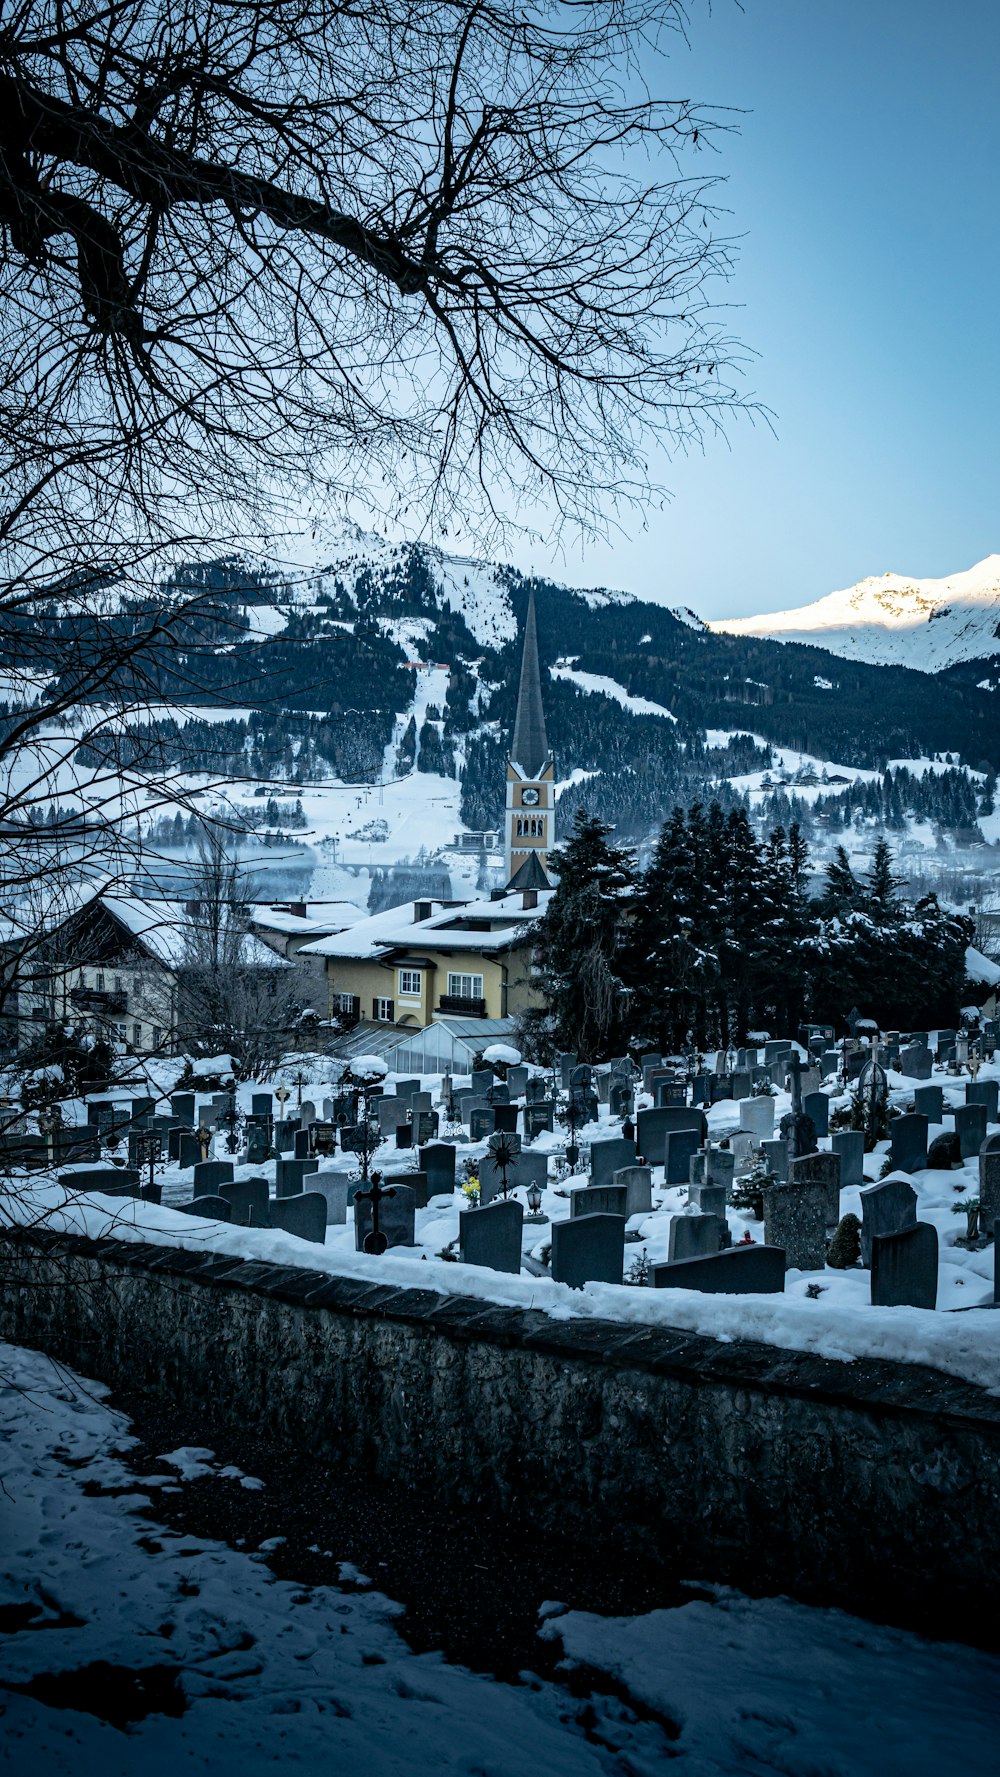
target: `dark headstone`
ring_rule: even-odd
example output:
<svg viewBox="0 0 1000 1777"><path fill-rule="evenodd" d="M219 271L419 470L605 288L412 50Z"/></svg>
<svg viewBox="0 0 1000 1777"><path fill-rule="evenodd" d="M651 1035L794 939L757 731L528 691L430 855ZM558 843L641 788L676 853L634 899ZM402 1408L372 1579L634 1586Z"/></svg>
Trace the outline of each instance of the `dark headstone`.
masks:
<svg viewBox="0 0 1000 1777"><path fill-rule="evenodd" d="M829 1097L821 1091L815 1091L804 1095L803 1100L803 1111L813 1122L817 1137L827 1136L829 1132Z"/></svg>
<svg viewBox="0 0 1000 1777"><path fill-rule="evenodd" d="M831 1137L831 1151L839 1155L841 1162L841 1189L860 1188L864 1181L863 1165L864 1153L864 1134L860 1131L850 1130L834 1131Z"/></svg>
<svg viewBox="0 0 1000 1777"><path fill-rule="evenodd" d="M220 1186L219 1195L225 1198L231 1206L231 1219L234 1224L244 1226L266 1227L270 1225L269 1214L269 1189L266 1179L255 1178L224 1183Z"/></svg>
<svg viewBox="0 0 1000 1777"><path fill-rule="evenodd" d="M397 1150L409 1148L413 1146L413 1129L411 1124L407 1123L397 1125L395 1131L395 1146ZM485 1116L492 1121L492 1113L487 1111L475 1114L478 1116Z"/></svg>
<svg viewBox="0 0 1000 1777"><path fill-rule="evenodd" d="M625 1218L619 1215L594 1214L556 1223L552 1226L551 1273L554 1281L565 1283L573 1287L581 1287L588 1282L623 1283Z"/></svg>
<svg viewBox="0 0 1000 1777"><path fill-rule="evenodd" d="M943 1120L943 1091L940 1085L923 1085L914 1089L914 1105L915 1111L927 1117L930 1124L940 1124Z"/></svg>
<svg viewBox="0 0 1000 1777"><path fill-rule="evenodd" d="M927 1145L928 1123L926 1117L916 1112L894 1118L890 1124L890 1157L893 1168L910 1173L922 1170L927 1166Z"/></svg>
<svg viewBox="0 0 1000 1777"><path fill-rule="evenodd" d="M571 1217L599 1213L627 1217L627 1186L610 1184L573 1189L570 1195Z"/></svg>
<svg viewBox="0 0 1000 1777"><path fill-rule="evenodd" d="M406 1186L392 1185L390 1196L389 1188L384 1189L379 1205L379 1230L387 1236L389 1247L403 1246L410 1247L414 1245L416 1200L413 1190ZM372 1201L370 1192L357 1190L354 1200L356 1250L363 1251L365 1238L372 1230Z"/></svg>
<svg viewBox="0 0 1000 1777"><path fill-rule="evenodd" d="M544 1191L547 1181L547 1156L543 1153L534 1153L523 1151L516 1158L509 1175L511 1184L514 1189L527 1188L534 1184Z"/></svg>
<svg viewBox="0 0 1000 1777"><path fill-rule="evenodd" d="M668 1260L672 1262L711 1255L719 1251L723 1244L724 1219L713 1213L678 1214L670 1218Z"/></svg>
<svg viewBox="0 0 1000 1777"><path fill-rule="evenodd" d="M788 1171L788 1183L790 1187L819 1186L826 1192L826 1225L831 1231L840 1220L841 1164L840 1155L834 1152L817 1153L790 1160Z"/></svg>
<svg viewBox="0 0 1000 1777"><path fill-rule="evenodd" d="M862 1210L861 1251L862 1264L869 1266L872 1262L873 1241L878 1236L898 1233L916 1224L917 1195L907 1180L888 1178L865 1188L860 1193Z"/></svg>
<svg viewBox="0 0 1000 1777"><path fill-rule="evenodd" d="M424 1145L420 1158L427 1180L427 1198L441 1195L452 1195L455 1187L456 1149L451 1143L429 1142Z"/></svg>
<svg viewBox="0 0 1000 1777"><path fill-rule="evenodd" d="M194 1191L195 1198L216 1193L220 1184L233 1182L234 1174L233 1162L209 1160L197 1163L193 1168Z"/></svg>
<svg viewBox="0 0 1000 1777"><path fill-rule="evenodd" d="M787 1267L808 1271L822 1269L825 1263L827 1218L829 1193L826 1184L794 1185L790 1183L766 1188L763 1194L766 1245L785 1248Z"/></svg>
<svg viewBox="0 0 1000 1777"><path fill-rule="evenodd" d="M694 1128L698 1131L699 1145L707 1139L707 1121L703 1112L694 1107L678 1107L645 1108L637 1113L637 1149L647 1163L654 1166L664 1164L666 1134L677 1130Z"/></svg>
<svg viewBox="0 0 1000 1777"><path fill-rule="evenodd" d="M1000 1215L1000 1138L993 1136L983 1143L979 1156L979 1176L980 1224L984 1231L992 1230L995 1221Z"/></svg>
<svg viewBox="0 0 1000 1777"><path fill-rule="evenodd" d="M987 1133L987 1108L984 1104L968 1103L953 1110L955 1129L959 1139L962 1159L966 1160L977 1156Z"/></svg>
<svg viewBox="0 0 1000 1777"><path fill-rule="evenodd" d="M590 1151L590 1181L592 1186L610 1185L613 1181L614 1171L633 1164L636 1157L635 1143L619 1137L593 1142Z"/></svg>
<svg viewBox="0 0 1000 1777"><path fill-rule="evenodd" d="M195 1112L195 1093L182 1092L173 1094L170 1098L171 1109L174 1115L181 1124L193 1128Z"/></svg>
<svg viewBox="0 0 1000 1777"><path fill-rule="evenodd" d="M298 1195L303 1191L305 1175L319 1170L317 1159L302 1158L278 1159L276 1166L276 1198L282 1198Z"/></svg>
<svg viewBox="0 0 1000 1777"><path fill-rule="evenodd" d="M318 1192L310 1191L299 1195L276 1200L270 1206L271 1226L303 1239L320 1244L325 1243L327 1222L327 1201L324 1195Z"/></svg>
<svg viewBox="0 0 1000 1777"><path fill-rule="evenodd" d="M271 1092L254 1092L251 1096L251 1115L270 1118L273 1114L273 1096Z"/></svg>
<svg viewBox="0 0 1000 1777"><path fill-rule="evenodd" d="M310 1153L310 1135L308 1129L300 1129L295 1132L293 1151L294 1158L308 1158Z"/></svg>
<svg viewBox="0 0 1000 1777"><path fill-rule="evenodd" d="M469 1120L470 1138L472 1142L480 1142L495 1132L494 1118L495 1114L494 1108L484 1105L472 1111Z"/></svg>
<svg viewBox="0 0 1000 1777"><path fill-rule="evenodd" d="M966 1103L978 1103L986 1106L988 1123L996 1123L998 1119L998 1093L1000 1093L1000 1082L993 1080L978 1080L966 1085Z"/></svg>
<svg viewBox="0 0 1000 1777"><path fill-rule="evenodd" d="M208 1194L197 1197L188 1204L179 1206L185 1213L209 1219L213 1219L223 1222L230 1222L232 1218L231 1206L227 1200L217 1194Z"/></svg>
<svg viewBox="0 0 1000 1777"><path fill-rule="evenodd" d="M685 1084L672 1079L658 1079L653 1103L658 1107L673 1106L685 1106L687 1101L687 1089Z"/></svg>
<svg viewBox="0 0 1000 1777"><path fill-rule="evenodd" d="M935 1170L952 1170L962 1164L961 1146L958 1134L953 1130L945 1130L933 1139L929 1146L927 1157L927 1168Z"/></svg>
<svg viewBox="0 0 1000 1777"><path fill-rule="evenodd" d="M536 1101L525 1105L523 1112L525 1140L531 1141L541 1134L553 1132L553 1106L552 1102Z"/></svg>
<svg viewBox="0 0 1000 1777"><path fill-rule="evenodd" d="M488 1133L515 1133L517 1129L519 1110L515 1104L497 1104L492 1107L492 1128Z"/></svg>
<svg viewBox="0 0 1000 1777"><path fill-rule="evenodd" d="M82 1166L58 1175L58 1182L70 1191L101 1192L105 1194L134 1196L139 1194L140 1176L138 1171L118 1168L111 1166Z"/></svg>
<svg viewBox="0 0 1000 1777"><path fill-rule="evenodd" d="M667 1188L688 1183L692 1158L696 1155L701 1144L700 1132L696 1129L681 1129L668 1132L664 1139L664 1181Z"/></svg>
<svg viewBox="0 0 1000 1777"><path fill-rule="evenodd" d="M938 1273L938 1237L936 1228L930 1223L918 1223L900 1232L876 1236L873 1243L871 1278L871 1301L874 1306L911 1306L933 1310L936 1306Z"/></svg>
<svg viewBox="0 0 1000 1777"><path fill-rule="evenodd" d="M464 1263L486 1267L499 1272L518 1274L521 1268L521 1254L523 1206L514 1199L494 1202L485 1207L460 1212L459 1219L460 1260Z"/></svg>
<svg viewBox="0 0 1000 1777"><path fill-rule="evenodd" d="M657 1263L652 1266L652 1283L654 1288L685 1288L711 1293L744 1294L783 1293L785 1284L786 1254L778 1247L742 1243L714 1255L669 1263Z"/></svg>
<svg viewBox="0 0 1000 1777"><path fill-rule="evenodd" d="M900 1051L896 1065L897 1071L905 1077L923 1081L930 1080L932 1073L933 1059L929 1050L921 1046L911 1046Z"/></svg>

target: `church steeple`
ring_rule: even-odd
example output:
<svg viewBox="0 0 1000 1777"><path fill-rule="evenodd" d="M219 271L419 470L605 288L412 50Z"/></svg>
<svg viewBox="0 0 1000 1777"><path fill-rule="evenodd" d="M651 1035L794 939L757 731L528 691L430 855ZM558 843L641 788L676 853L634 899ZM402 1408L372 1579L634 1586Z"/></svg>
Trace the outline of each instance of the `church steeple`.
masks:
<svg viewBox="0 0 1000 1777"><path fill-rule="evenodd" d="M507 769L505 828L505 847L508 887L533 889L549 886L545 868L553 840L554 818L554 764L547 741L538 650L534 590L529 588L516 716Z"/></svg>
<svg viewBox="0 0 1000 1777"><path fill-rule="evenodd" d="M510 757L526 778L533 778L541 774L549 755L542 699L540 667L538 652L534 589L529 589L516 716Z"/></svg>

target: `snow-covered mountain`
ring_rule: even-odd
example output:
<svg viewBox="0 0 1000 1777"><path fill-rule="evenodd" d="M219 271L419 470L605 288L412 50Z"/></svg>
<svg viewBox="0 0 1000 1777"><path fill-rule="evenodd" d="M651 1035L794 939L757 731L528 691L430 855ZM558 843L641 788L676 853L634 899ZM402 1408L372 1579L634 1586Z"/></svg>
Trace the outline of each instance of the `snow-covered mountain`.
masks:
<svg viewBox="0 0 1000 1777"><path fill-rule="evenodd" d="M845 658L878 665L901 665L932 674L965 661L991 658L1000 652L1000 554L992 554L968 570L938 579L916 579L892 573L872 576L803 607L748 617L713 621L709 627L718 632L813 644Z"/></svg>

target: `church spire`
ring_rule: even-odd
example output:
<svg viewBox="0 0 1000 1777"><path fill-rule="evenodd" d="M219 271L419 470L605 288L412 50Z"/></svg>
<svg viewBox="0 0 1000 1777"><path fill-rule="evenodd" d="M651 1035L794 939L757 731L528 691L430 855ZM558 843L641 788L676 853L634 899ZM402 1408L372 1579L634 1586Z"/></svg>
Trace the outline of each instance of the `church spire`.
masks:
<svg viewBox="0 0 1000 1777"><path fill-rule="evenodd" d="M549 756L542 699L541 678L538 652L534 592L532 586L529 591L516 716L510 758L526 778L535 778L541 775Z"/></svg>

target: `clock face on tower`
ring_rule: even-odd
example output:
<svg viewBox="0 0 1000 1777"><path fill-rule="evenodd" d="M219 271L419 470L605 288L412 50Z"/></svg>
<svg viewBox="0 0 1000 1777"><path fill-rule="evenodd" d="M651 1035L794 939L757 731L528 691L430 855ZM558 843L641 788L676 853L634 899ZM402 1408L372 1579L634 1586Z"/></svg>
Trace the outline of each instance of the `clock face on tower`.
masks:
<svg viewBox="0 0 1000 1777"><path fill-rule="evenodd" d="M527 806L536 806L539 802L539 790L532 788L528 788L522 791L522 805Z"/></svg>

